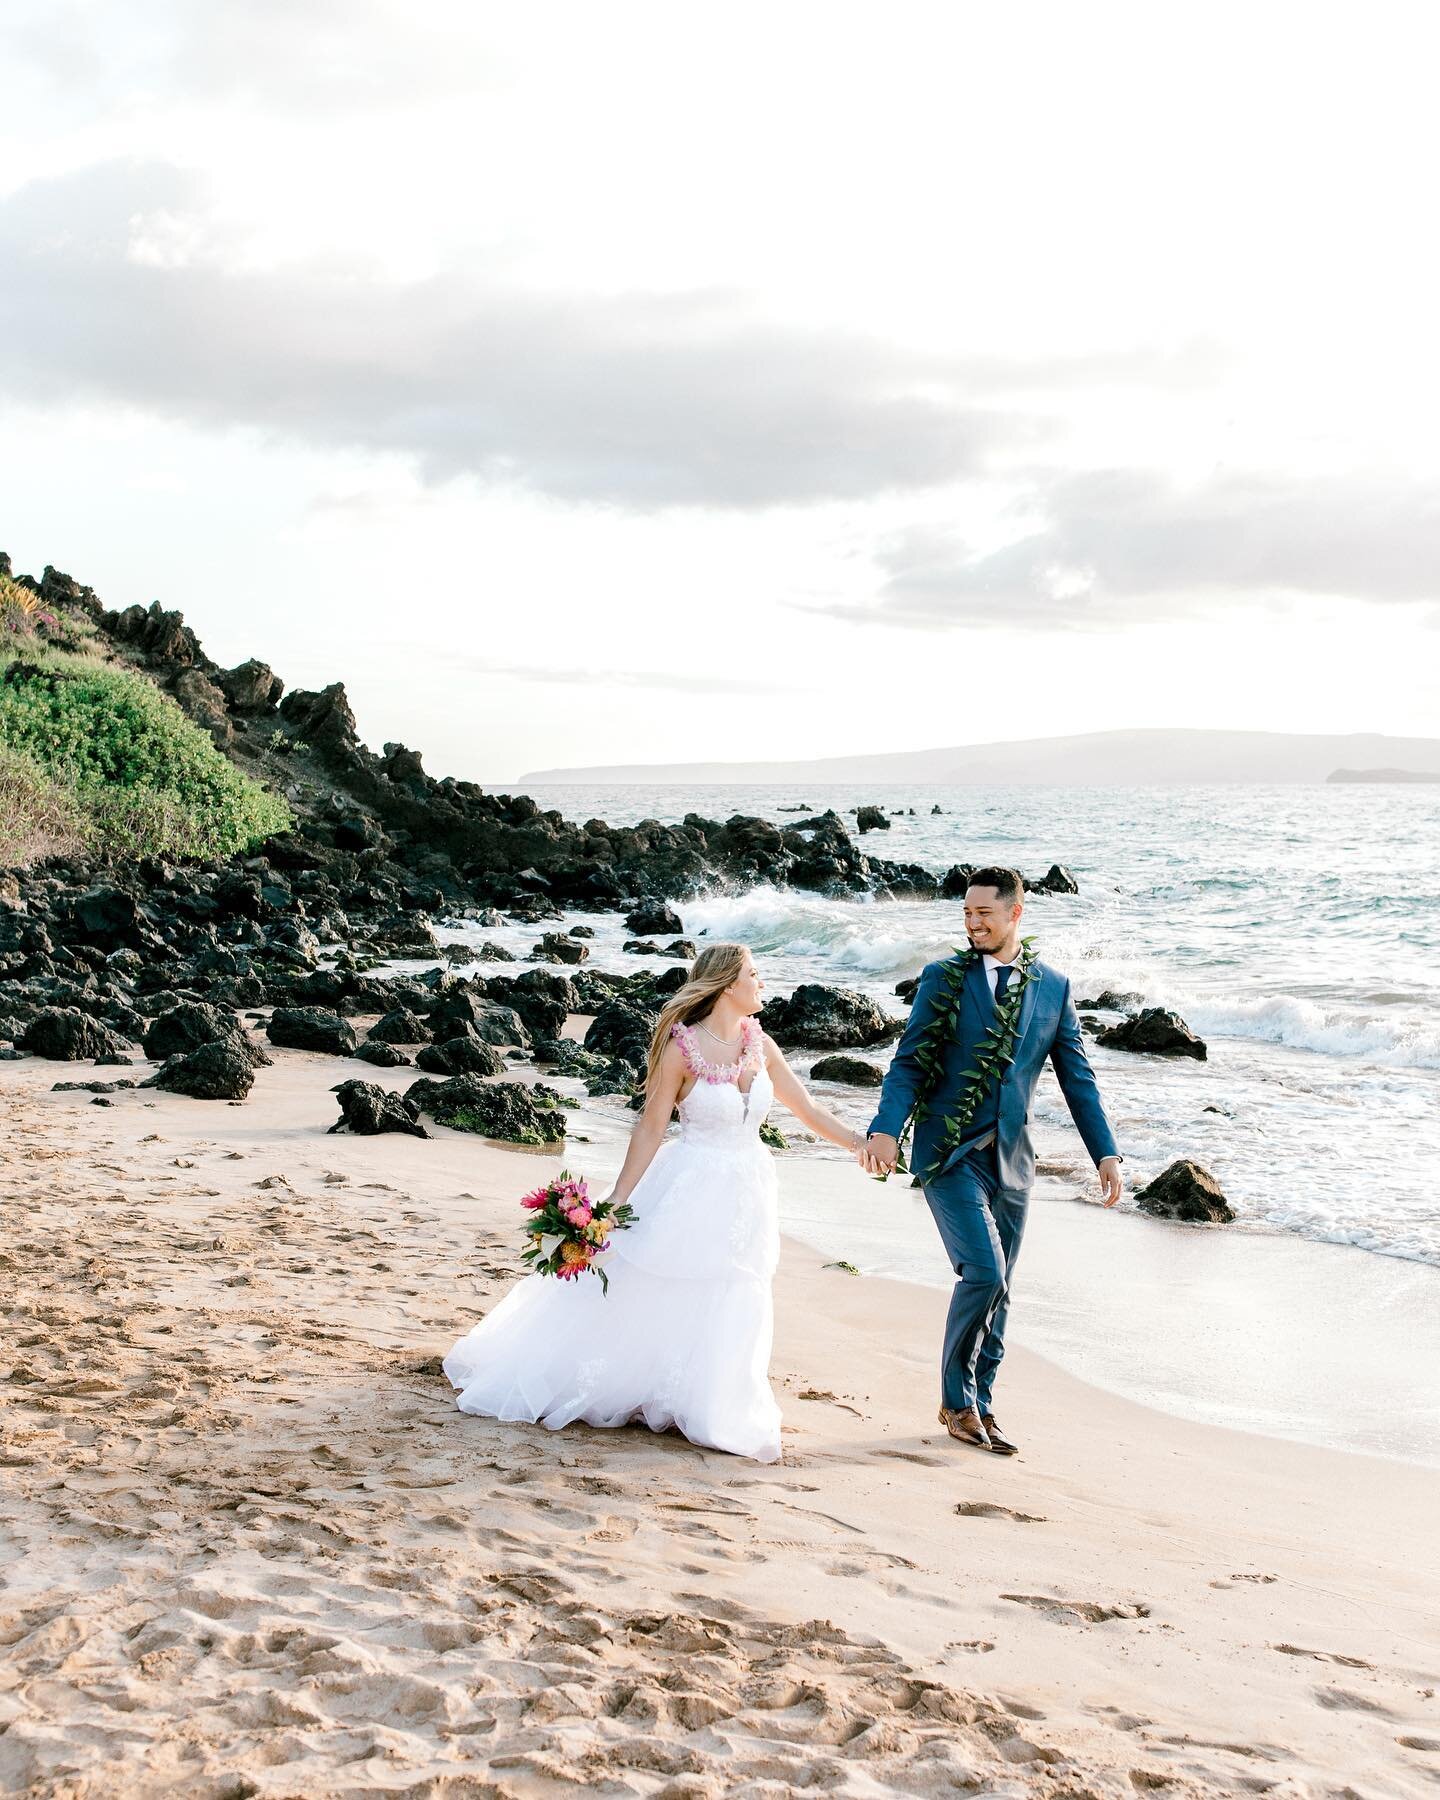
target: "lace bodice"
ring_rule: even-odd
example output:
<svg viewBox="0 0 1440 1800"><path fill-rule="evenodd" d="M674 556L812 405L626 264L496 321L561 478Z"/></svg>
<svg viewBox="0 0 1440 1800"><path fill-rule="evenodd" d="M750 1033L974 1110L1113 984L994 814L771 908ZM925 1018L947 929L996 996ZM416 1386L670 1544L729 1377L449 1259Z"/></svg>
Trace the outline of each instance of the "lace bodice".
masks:
<svg viewBox="0 0 1440 1800"><path fill-rule="evenodd" d="M743 1025L744 1042L738 1062L728 1065L711 1063L701 1055L693 1028L678 1023L671 1030L695 1082L679 1105L682 1139L687 1143L722 1149L743 1150L759 1147L759 1132L773 1102L774 1091L765 1060L763 1034L753 1018ZM748 1088L742 1092L741 1081L748 1076Z"/></svg>

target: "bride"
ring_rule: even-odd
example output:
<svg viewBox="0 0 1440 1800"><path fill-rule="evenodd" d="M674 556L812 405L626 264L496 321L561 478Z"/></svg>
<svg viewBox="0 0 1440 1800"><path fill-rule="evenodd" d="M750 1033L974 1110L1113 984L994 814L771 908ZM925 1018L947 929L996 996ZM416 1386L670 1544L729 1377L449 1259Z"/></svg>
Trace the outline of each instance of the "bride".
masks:
<svg viewBox="0 0 1440 1800"><path fill-rule="evenodd" d="M445 1358L443 1367L465 1412L559 1429L576 1420L609 1428L638 1419L656 1432L676 1427L691 1441L768 1463L781 1457L780 1414L767 1378L773 1327L771 1283L779 1252L775 1167L758 1133L776 1098L813 1132L853 1152L864 1138L814 1101L756 1020L764 987L747 947L723 942L706 948L659 1018L649 1051L645 1102L611 1198L634 1206L635 1222L613 1237L607 1296L596 1278L566 1284L536 1274L523 1279ZM664 1141L677 1102L681 1134Z"/></svg>

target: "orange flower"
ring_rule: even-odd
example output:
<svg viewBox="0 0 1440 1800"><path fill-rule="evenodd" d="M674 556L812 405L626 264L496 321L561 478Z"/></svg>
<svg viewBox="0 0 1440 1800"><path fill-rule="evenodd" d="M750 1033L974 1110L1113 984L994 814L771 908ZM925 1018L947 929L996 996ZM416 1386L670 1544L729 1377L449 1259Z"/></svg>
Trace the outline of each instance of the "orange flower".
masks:
<svg viewBox="0 0 1440 1800"><path fill-rule="evenodd" d="M581 1265L589 1262L590 1248L586 1244L570 1242L564 1245L561 1252L562 1260L567 1265Z"/></svg>

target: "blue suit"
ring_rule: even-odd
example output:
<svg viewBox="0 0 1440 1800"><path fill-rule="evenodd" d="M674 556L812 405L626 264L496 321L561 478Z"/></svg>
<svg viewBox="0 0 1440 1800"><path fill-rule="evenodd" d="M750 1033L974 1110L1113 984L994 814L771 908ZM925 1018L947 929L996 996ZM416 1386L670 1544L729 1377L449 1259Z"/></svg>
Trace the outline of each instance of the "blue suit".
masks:
<svg viewBox="0 0 1440 1800"><path fill-rule="evenodd" d="M943 1052L941 1081L914 1130L911 1160L958 1279L951 1300L942 1359L942 1405L990 1412L994 1381L1003 1353L1011 1280L1024 1229L1036 1161L1029 1126L1035 1086L1047 1057L1051 1061L1072 1117L1094 1163L1119 1153L1084 1046L1068 978L1038 960L1022 1001L1013 1059L991 1090L962 1142L934 1175L930 1173L945 1134L945 1117L953 1108L982 1039L995 1022L995 1006L982 960L977 959L965 976L956 1026ZM917 1103L922 1077L916 1053L944 991L943 962L929 964L921 975L908 1024L885 1079L871 1131L898 1138Z"/></svg>

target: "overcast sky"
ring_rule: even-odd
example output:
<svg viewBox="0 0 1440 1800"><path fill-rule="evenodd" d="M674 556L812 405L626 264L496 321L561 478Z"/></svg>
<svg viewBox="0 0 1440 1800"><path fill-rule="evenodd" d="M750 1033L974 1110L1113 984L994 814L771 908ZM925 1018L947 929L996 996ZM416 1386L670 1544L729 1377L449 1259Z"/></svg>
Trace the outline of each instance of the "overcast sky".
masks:
<svg viewBox="0 0 1440 1800"><path fill-rule="evenodd" d="M1433 177L1439 159L1428 7L1396 6L844 4L549 4L497 9L449 0L7 0L0 24L6 95L0 128L0 544L24 570L55 562L112 603L178 605L220 662L262 656L293 686L346 681L366 740L419 746L431 771L499 781L543 765L822 755L1063 734L1121 724L1440 733L1440 369Z"/></svg>

